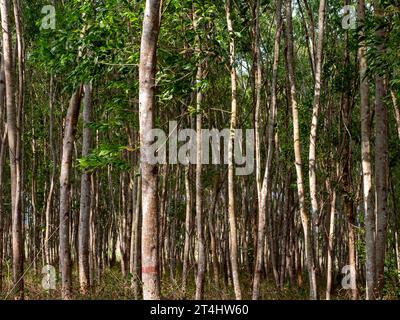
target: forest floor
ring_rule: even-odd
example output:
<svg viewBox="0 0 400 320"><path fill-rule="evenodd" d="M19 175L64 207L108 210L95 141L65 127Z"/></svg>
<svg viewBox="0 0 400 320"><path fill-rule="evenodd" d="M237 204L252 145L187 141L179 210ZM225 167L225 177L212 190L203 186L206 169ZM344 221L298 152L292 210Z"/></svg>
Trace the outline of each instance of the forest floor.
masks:
<svg viewBox="0 0 400 320"><path fill-rule="evenodd" d="M74 299L79 300L134 300L135 298L133 290L130 285L130 281L124 279L122 275L119 266L111 269L107 269L96 284L88 296L82 296L79 292L78 274L74 271ZM308 300L308 290L304 283L301 288L293 288L288 285L282 290L277 289L272 276L266 280L262 281L261 292L261 299L266 300ZM42 286L42 275L31 272L25 276L25 300L58 300L61 296L59 281L55 290L45 290ZM223 278L217 286L211 279L207 279L205 289L205 300L234 300L235 297L232 285L224 284ZM181 300L186 298L182 291L181 278L180 274L173 280L169 275L164 278L162 282L162 299L167 300ZM243 300L251 300L251 279L246 276L242 276L241 280ZM351 299L349 291L342 289L339 284L336 289L331 298L333 300L347 300ZM9 270L5 270L3 282L3 292L9 292L12 287L11 280L12 276ZM195 286L192 274L188 283L186 299L193 299L195 295ZM399 299L399 295L394 292L387 292L385 299ZM324 285L320 283L320 298L325 299ZM12 294L0 296L1 299L13 299ZM363 294L361 291L361 298Z"/></svg>

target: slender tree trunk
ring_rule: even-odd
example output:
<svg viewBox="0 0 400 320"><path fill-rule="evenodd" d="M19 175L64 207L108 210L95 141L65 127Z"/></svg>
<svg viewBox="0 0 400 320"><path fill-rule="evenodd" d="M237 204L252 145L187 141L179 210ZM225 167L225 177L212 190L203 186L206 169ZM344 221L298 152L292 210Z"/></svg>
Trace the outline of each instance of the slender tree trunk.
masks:
<svg viewBox="0 0 400 320"><path fill-rule="evenodd" d="M188 276L189 258L191 234L192 208L192 195L190 181L190 165L188 165L185 170L185 181L186 201L185 222L184 231L185 229L185 234L183 260L182 283L182 290L185 296L186 294L187 280Z"/></svg>
<svg viewBox="0 0 400 320"><path fill-rule="evenodd" d="M400 140L400 108L398 102L397 94L395 90L393 89L391 89L391 94L393 105L395 117L397 128L398 136Z"/></svg>
<svg viewBox="0 0 400 320"><path fill-rule="evenodd" d="M333 269L332 271L333 263L333 248L334 244L335 226L336 202L336 190L332 188L331 181L327 180L327 190L329 194L331 194L330 210L329 223L328 244L327 253L328 251L327 258L327 275L326 296L326 300L330 300L331 296L332 287L332 283Z"/></svg>
<svg viewBox="0 0 400 320"><path fill-rule="evenodd" d="M0 135L1 139L0 144L0 293L3 288L3 263L4 259L3 250L3 241L5 228L4 227L5 216L4 205L4 171L6 156L7 134L7 128L5 120L5 113L4 115L5 107L5 77L3 64L3 60L1 57L0 83Z"/></svg>
<svg viewBox="0 0 400 320"><path fill-rule="evenodd" d="M83 172L81 178L80 210L79 229L79 269L80 289L82 294L86 295L90 287L89 266L89 249L90 231L91 191L91 181L92 175L87 172ZM87 157L89 154L92 147L92 130L88 126L92 120L92 84L85 84L83 87L84 91L83 108L83 134L82 153L82 157Z"/></svg>
<svg viewBox="0 0 400 320"><path fill-rule="evenodd" d="M393 181L391 178L391 193L393 205L393 229L394 251L396 259L396 265L398 270L400 270L400 253L399 224L397 215L398 209L398 207L393 185ZM398 274L398 283L400 283L400 274Z"/></svg>
<svg viewBox="0 0 400 320"><path fill-rule="evenodd" d="M195 49L198 54L199 61L198 62L196 80L197 87L196 104L197 115L196 116L196 163L195 180L196 216L196 223L198 250L198 255L196 283L196 289L195 300L202 300L204 296L205 272L206 265L205 252L204 227L203 206L202 197L203 195L202 174L202 111L203 93L200 84L203 79L203 64L201 60L200 62L201 56L200 52L201 50L200 38L197 34ZM195 31L199 30L198 23L200 19L196 13L197 8L194 5L193 16L193 24Z"/></svg>
<svg viewBox="0 0 400 320"><path fill-rule="evenodd" d="M302 226L303 226L306 264L308 272L310 287L310 299L317 299L316 271L315 273L313 254L312 241L310 230L310 219L306 209L304 189L304 179L302 166L301 143L299 120L298 111L296 86L295 82L294 59L293 38L292 15L292 7L291 0L286 0L286 19L287 23L286 27L287 49L287 66L289 78L290 90L290 100L292 108L293 118L293 133L294 143L295 163L297 178L297 188Z"/></svg>
<svg viewBox="0 0 400 320"><path fill-rule="evenodd" d="M135 252L135 242L136 220L136 207L138 203L137 204L138 184L138 178L134 174L132 178L131 176L131 183L133 184L132 193L132 221L131 228L130 233L131 231L130 252L129 267L129 271L132 276L131 287L134 288L134 284L136 280L135 275L136 277L136 270L134 270L134 266L135 256L138 252Z"/></svg>
<svg viewBox="0 0 400 320"><path fill-rule="evenodd" d="M228 147L228 212L229 216L230 254L232 269L232 275L236 300L241 300L242 298L239 277L238 257L237 238L237 229L235 205L234 176L234 148L235 134L237 119L237 80L235 56L235 39L233 25L231 15L231 0L226 0L226 18L229 35L230 49L230 64L231 86L231 113L230 136Z"/></svg>
<svg viewBox="0 0 400 320"><path fill-rule="evenodd" d="M314 95L312 119L310 134L309 157L309 181L311 204L312 232L314 254L318 256L319 242L319 215L318 208L317 185L317 180L316 165L317 161L316 156L317 136L317 132L321 98L322 69L323 63L323 49L324 43L325 21L325 10L326 4L325 0L320 0L318 19L318 39L315 62L315 74Z"/></svg>
<svg viewBox="0 0 400 320"><path fill-rule="evenodd" d="M255 240L256 244L255 250L256 252L255 266L253 280L253 299L255 300L259 298L260 286L261 277L264 263L263 258L263 254L265 242L265 238L263 235L265 234L266 214L264 207L266 210L266 206L262 207L263 203L263 199L261 199L262 188L261 181L261 157L260 152L261 144L260 140L259 127L261 100L262 70L259 43L260 41L260 0L255 0L255 5L253 15L254 22L253 31L253 62L254 84L254 120L255 142L256 147L255 152L256 173L255 178L255 188L257 193L258 217L257 231Z"/></svg>
<svg viewBox="0 0 400 320"><path fill-rule="evenodd" d="M11 193L12 239L13 265L13 275L15 299L24 299L23 290L24 286L23 271L23 236L20 187L21 187L20 177L20 159L19 150L20 152L19 134L17 124L19 113L18 107L15 102L15 86L14 82L15 74L15 70L13 62L12 44L11 29L9 23L9 0L0 0L0 6L3 35L3 52L6 92L7 125L8 127L8 142L10 158L11 178Z"/></svg>
<svg viewBox="0 0 400 320"><path fill-rule="evenodd" d="M279 0L276 4L276 21L277 27L275 35L273 69L272 79L271 100L269 121L268 128L268 147L265 171L259 195L259 213L257 231L257 239L256 254L255 271L253 281L253 286L252 299L255 300L259 299L260 295L260 284L263 261L263 255L265 244L266 216L268 194L270 194L271 184L270 180L271 178L271 170L274 145L273 139L277 113L277 86L281 33L281 1Z"/></svg>
<svg viewBox="0 0 400 320"><path fill-rule="evenodd" d="M142 224L142 268L143 296L144 300L156 300L160 298L159 259L158 244L158 210L157 205L158 197L157 193L158 167L150 163L150 150L153 140L150 134L154 123L155 96L156 51L160 25L160 0L146 0L142 33L139 73L139 112L141 156L142 190L142 207L143 211Z"/></svg>
<svg viewBox="0 0 400 320"><path fill-rule="evenodd" d="M348 264L356 271L356 254L355 231L355 225L356 221L353 196L352 161L352 150L351 146L352 138L349 130L352 126L352 109L351 92L352 80L346 75L344 75L343 82L343 86L341 99L343 126L342 130L343 134L343 149L342 153L343 171L343 205L346 217L347 217L348 241L348 255L349 257ZM350 64L349 45L349 35L346 31L345 35L344 62L343 69L348 70ZM354 300L358 299L358 292L357 288L351 289L352 299ZM345 0L344 2L345 6L350 4L350 0ZM353 279L356 284L356 279Z"/></svg>
<svg viewBox="0 0 400 320"><path fill-rule="evenodd" d="M141 217L141 178L139 175L137 178L137 189L135 210L134 213L135 213L133 226L134 230L134 244L133 242L134 248L134 255L132 269L131 271L133 276L132 285L134 290L134 294L137 299L139 296L139 289L141 280L139 267L140 263L141 256L140 251L141 235L140 230L141 232L141 223L140 225Z"/></svg>
<svg viewBox="0 0 400 320"><path fill-rule="evenodd" d="M54 103L54 78L55 77L51 76L49 90L49 107L50 111L49 128L49 136L50 150L52 157L52 168L50 182L50 186L47 198L45 212L45 230L44 245L45 261L48 266L51 262L50 257L50 250L49 246L51 226L51 215L53 206L54 190L56 175L57 157L54 142Z"/></svg>
<svg viewBox="0 0 400 320"><path fill-rule="evenodd" d="M387 233L388 213L388 193L389 187L388 183L389 173L388 126L388 112L385 100L387 92L384 74L378 74L375 78L375 142L375 174L376 196L376 290L377 298L381 298L383 294L384 278L384 267L386 248ZM380 24L384 21L384 13L378 1L375 1L374 9L379 24L379 28L376 32L376 36L378 43L378 54L383 56L385 52L385 27Z"/></svg>
<svg viewBox="0 0 400 320"><path fill-rule="evenodd" d="M73 94L70 100L65 123L61 166L60 173L60 200L59 223L60 249L60 254L62 299L67 300L72 299L71 285L72 287L71 272L71 245L70 241L71 215L71 176L73 149L81 101L82 91L82 87L79 87Z"/></svg>
<svg viewBox="0 0 400 320"><path fill-rule="evenodd" d="M256 148L255 151L256 173L256 185L258 204L260 208L262 183L261 178L261 145L259 129L260 125L261 94L262 80L261 50L260 49L260 0L255 0L255 4L253 17L254 21L253 40L253 62L254 84L254 119L255 141Z"/></svg>
<svg viewBox="0 0 400 320"><path fill-rule="evenodd" d="M18 89L16 97L17 119L16 117L17 135L16 155L18 164L17 171L17 186L16 197L18 197L17 202L18 203L17 207L20 212L18 220L19 227L21 230L21 242L20 247L22 264L21 269L21 273L23 273L24 253L24 225L23 221L24 217L23 214L24 210L23 191L24 172L23 169L23 154L24 156L22 140L24 117L25 77L25 46L24 39L21 7L20 0L13 0L13 6L16 40L16 55L18 66L18 71L17 75L18 83ZM20 298L23 298L23 293L21 293Z"/></svg>
<svg viewBox="0 0 400 320"><path fill-rule="evenodd" d="M362 40L358 51L360 76L360 94L361 116L361 151L362 161L363 183L363 196L365 220L366 257L366 299L370 300L376 298L374 293L375 287L376 263L375 234L375 216L373 202L372 177L371 150L370 136L371 132L370 125L371 121L369 101L369 88L367 74L366 44L364 39L365 35L365 0L360 0L358 4L358 19L360 27L360 36Z"/></svg>

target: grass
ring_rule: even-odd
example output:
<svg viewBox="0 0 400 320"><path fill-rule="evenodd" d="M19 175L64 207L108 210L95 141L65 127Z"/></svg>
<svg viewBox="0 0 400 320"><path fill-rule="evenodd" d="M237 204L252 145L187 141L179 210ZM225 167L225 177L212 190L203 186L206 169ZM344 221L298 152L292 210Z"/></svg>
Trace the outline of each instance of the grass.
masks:
<svg viewBox="0 0 400 320"><path fill-rule="evenodd" d="M111 269L107 269L100 278L95 283L94 287L87 296L80 295L79 288L78 275L75 269L73 275L73 297L77 300L134 300L135 296L130 284L130 280L122 276L119 265ZM193 273L189 275L186 296L182 290L181 275L178 270L177 275L173 280L168 273L162 280L161 286L162 290L161 294L163 300L173 300L194 299L196 290ZM35 273L32 271L25 274L25 300L57 300L61 298L60 279L57 279L56 290L44 290L41 283L43 275ZM266 300L308 300L308 290L306 287L298 288L291 288L288 283L283 290L278 290L275 285L273 279L264 279L261 284L261 299ZM221 279L217 284L210 276L206 280L204 300L233 300L235 297L232 284L227 284ZM13 295L9 293L12 287L11 276L10 271L5 269L3 281L3 289L0 299L13 299ZM244 300L250 300L252 291L251 278L245 273L241 278L242 295ZM351 299L349 291L338 288L332 296L332 300L347 300ZM399 299L396 291L387 290L385 299ZM322 282L319 287L321 289L320 294L322 300L325 296L324 290L325 286Z"/></svg>

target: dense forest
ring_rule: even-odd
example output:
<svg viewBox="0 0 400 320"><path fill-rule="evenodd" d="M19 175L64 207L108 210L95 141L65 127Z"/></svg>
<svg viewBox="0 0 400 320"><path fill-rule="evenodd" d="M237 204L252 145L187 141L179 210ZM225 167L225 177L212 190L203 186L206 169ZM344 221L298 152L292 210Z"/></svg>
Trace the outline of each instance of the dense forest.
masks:
<svg viewBox="0 0 400 320"><path fill-rule="evenodd" d="M400 0L389 0L0 0L1 28L0 113L0 299L133 299L137 300L270 299L398 299L400 295L400 51Z"/></svg>

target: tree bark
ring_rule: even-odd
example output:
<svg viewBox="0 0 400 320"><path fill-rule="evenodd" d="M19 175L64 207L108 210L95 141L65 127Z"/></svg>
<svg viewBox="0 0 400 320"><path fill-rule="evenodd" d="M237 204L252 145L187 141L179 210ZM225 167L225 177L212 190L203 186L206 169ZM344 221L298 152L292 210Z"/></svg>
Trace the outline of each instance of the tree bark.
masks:
<svg viewBox="0 0 400 320"><path fill-rule="evenodd" d="M142 221L142 266L143 300L158 300L160 296L159 262L158 245L158 210L157 205L158 197L157 193L158 175L158 167L149 162L150 157L149 148L153 142L150 133L153 128L154 120L155 98L156 51L160 25L160 0L146 0L142 32L139 72L139 113L141 156L142 190L142 208L143 212Z"/></svg>
<svg viewBox="0 0 400 320"><path fill-rule="evenodd" d="M353 194L352 163L352 149L351 147L352 137L349 130L352 126L352 109L351 92L352 80L346 75L344 75L341 100L343 124L343 149L342 153L343 155L342 159L343 163L343 203L345 214L347 218L348 238L348 258L349 256L348 264L356 271L356 253L355 230L355 225L356 221ZM346 31L345 36L345 43L344 64L343 69L348 70L350 64L349 45L349 35ZM357 287L351 290L352 299L354 300L358 299L358 292ZM345 0L344 5L350 5L350 0ZM357 279L353 279L356 284ZM356 276L356 272L353 274Z"/></svg>
<svg viewBox="0 0 400 320"><path fill-rule="evenodd" d="M80 289L82 294L86 295L90 287L89 266L89 250L90 228L91 182L92 174L87 172L83 172L81 178L80 210L79 229L78 233L79 235L79 269ZM82 157L87 157L90 153L92 146L92 129L88 127L92 120L92 84L85 84L83 87L84 92L83 107L83 134L82 153Z"/></svg>
<svg viewBox="0 0 400 320"><path fill-rule="evenodd" d="M294 143L295 163L297 179L297 189L299 201L299 208L304 235L305 255L306 264L308 272L310 287L310 298L314 300L317 299L316 271L315 273L313 254L312 241L310 230L310 219L305 206L304 182L302 165L301 146L301 142L299 121L297 99L296 85L295 81L294 60L293 35L292 18L292 7L291 0L286 0L286 20L287 60L287 65L290 88L290 101L292 109L293 119L293 135Z"/></svg>
<svg viewBox="0 0 400 320"><path fill-rule="evenodd" d="M50 186L49 191L47 196L45 212L45 226L44 247L45 261L47 265L51 264L49 243L50 239L51 223L51 215L53 207L54 192L54 188L56 176L57 158L57 154L55 149L54 138L54 106L55 102L54 95L54 77L55 76L51 75L49 89L49 107L50 111L49 128L49 136L50 150L52 158L52 168L50 182Z"/></svg>
<svg viewBox="0 0 400 320"><path fill-rule="evenodd" d="M327 180L327 190L331 195L330 209L329 222L329 226L327 256L327 273L326 296L326 300L330 300L331 296L332 287L333 265L333 248L334 244L335 226L336 204L336 190L332 188L331 181Z"/></svg>
<svg viewBox="0 0 400 320"><path fill-rule="evenodd" d="M281 1L278 0L276 4L276 22L277 26L274 43L274 55L272 76L271 101L268 128L268 148L267 153L266 166L260 192L259 193L259 204L258 208L259 210L257 230L257 237L256 256L255 269L253 283L252 299L255 300L259 299L260 295L260 283L263 264L263 255L265 244L266 218L267 204L267 200L271 190L271 170L274 146L274 140L273 142L277 113L277 93L278 71L279 63L280 45L282 25L281 24Z"/></svg>
<svg viewBox="0 0 400 320"><path fill-rule="evenodd" d="M234 182L234 149L235 133L237 122L237 80L235 56L235 38L233 24L231 14L231 0L226 0L226 18L229 35L230 51L230 65L231 87L231 112L230 137L228 147L228 203L229 225L230 247L232 271L232 275L236 300L241 300L242 296L239 278L238 253L237 242L237 231Z"/></svg>
<svg viewBox="0 0 400 320"><path fill-rule="evenodd" d="M203 64L201 60L201 50L200 37L196 34L195 45L199 60L197 68L196 81L197 88L196 101L196 108L197 112L196 117L196 163L195 180L196 216L196 226L198 246L198 255L195 300L202 300L204 296L205 272L206 265L205 252L204 227L203 207L202 198L203 195L202 176L202 111L203 93L201 87L201 82L203 79ZM194 5L193 16L193 26L195 31L199 30L198 23L201 17L197 17L196 10L197 9Z"/></svg>
<svg viewBox="0 0 400 320"><path fill-rule="evenodd" d="M314 254L318 256L319 240L319 215L318 208L317 185L317 180L316 165L317 161L316 156L317 134L321 97L322 69L323 63L323 49L324 43L325 21L325 10L326 4L325 0L320 0L318 19L318 40L315 61L315 73L314 96L310 135L309 156L309 181L311 204L312 232Z"/></svg>
<svg viewBox="0 0 400 320"><path fill-rule="evenodd" d="M186 199L185 222L184 231L185 229L184 246L183 260L182 281L182 290L184 295L186 295L187 280L188 276L189 259L189 255L191 235L192 207L192 192L190 182L190 164L185 169L185 183Z"/></svg>
<svg viewBox="0 0 400 320"><path fill-rule="evenodd" d="M72 160L75 137L81 101L82 91L82 87L79 87L73 94L70 100L65 123L63 143L61 167L60 172L60 202L59 219L60 255L62 298L64 300L70 300L72 296L71 288L72 284L71 275L71 258L70 239L71 217L71 178Z"/></svg>
<svg viewBox="0 0 400 320"><path fill-rule="evenodd" d="M397 129L399 140L400 138L400 108L398 102L397 94L395 90L393 89L391 89L391 94L393 105L395 117Z"/></svg>
<svg viewBox="0 0 400 320"><path fill-rule="evenodd" d="M387 233L388 213L388 192L389 188L388 181L389 177L388 173L389 169L388 131L388 112L385 100L387 93L385 77L381 70L377 70L379 74L375 78L375 167L376 203L376 290L377 298L381 298L383 294L384 278L384 267L386 248ZM385 52L385 27L381 25L384 18L383 10L378 1L375 1L374 9L379 24L379 28L376 32L376 36L378 44L377 50L379 55L383 56Z"/></svg>
<svg viewBox="0 0 400 320"><path fill-rule="evenodd" d="M7 126L5 120L5 94L6 96L5 87L5 78L3 62L3 58L1 58L0 81L0 135L1 139L0 144L0 293L3 288L3 263L4 259L3 250L3 241L5 229L4 226L5 217L4 204L4 173L6 156L7 134Z"/></svg>
<svg viewBox="0 0 400 320"><path fill-rule="evenodd" d="M23 291L24 287L23 270L23 234L21 204L21 192L20 149L20 135L18 131L17 121L20 111L15 101L15 69L13 61L12 42L11 30L9 22L9 0L0 0L1 21L2 25L4 70L5 74L6 94L6 98L8 141L10 159L11 177L11 205L12 227L12 244L13 266L13 276L15 299L23 299L24 296Z"/></svg>
<svg viewBox="0 0 400 320"><path fill-rule="evenodd" d="M366 257L366 300L376 299L374 294L375 286L376 262L375 239L375 216L373 202L372 177L371 150L370 133L371 135L370 122L369 89L367 73L366 44L364 39L365 35L365 0L360 0L358 4L358 19L360 27L360 38L362 39L358 50L360 81L360 95L361 117L361 152L362 162L363 184L363 197L365 220Z"/></svg>

